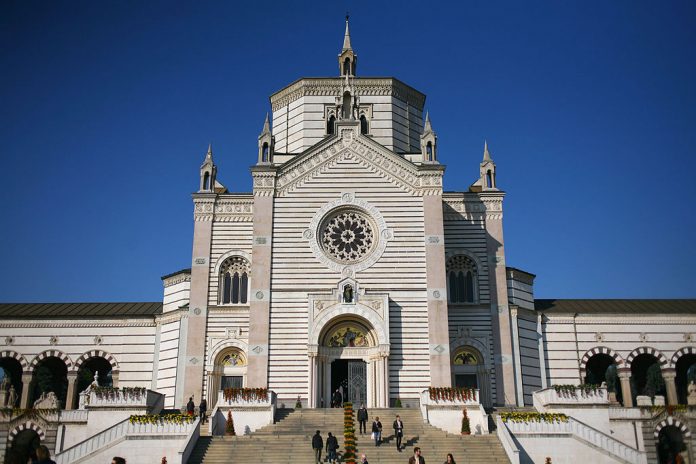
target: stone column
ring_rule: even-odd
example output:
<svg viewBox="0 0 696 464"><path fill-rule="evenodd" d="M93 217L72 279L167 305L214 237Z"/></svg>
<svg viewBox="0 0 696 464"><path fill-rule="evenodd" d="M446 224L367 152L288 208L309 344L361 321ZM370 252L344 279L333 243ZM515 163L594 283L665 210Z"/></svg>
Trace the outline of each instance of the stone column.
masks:
<svg viewBox="0 0 696 464"><path fill-rule="evenodd" d="M429 349L431 386L440 387L450 387L452 382L449 343L449 332L444 240L443 207L441 183L444 167L438 164L420 167L423 169L433 170L432 174L438 174L433 180L435 185L423 196L426 276Z"/></svg>
<svg viewBox="0 0 696 464"><path fill-rule="evenodd" d="M114 388L118 388L119 386L119 371L113 371L112 369L112 385ZM157 377L157 372L153 372L153 376Z"/></svg>
<svg viewBox="0 0 696 464"><path fill-rule="evenodd" d="M678 405L678 399L675 379L676 377L676 373L675 369L664 369L661 373L664 380L666 389L667 397L667 405Z"/></svg>
<svg viewBox="0 0 696 464"><path fill-rule="evenodd" d="M271 251L273 228L275 169L269 166L256 166L252 168L254 199L253 239L252 250L253 261L251 273L248 368L247 372L249 387L256 388L268 387L268 367L269 363L268 352L270 325L270 318Z"/></svg>
<svg viewBox="0 0 696 464"><path fill-rule="evenodd" d="M220 373L209 371L208 376L208 383L207 381L208 389L207 395L208 401L208 410L211 411L216 405L218 397L218 393L220 388Z"/></svg>
<svg viewBox="0 0 696 464"><path fill-rule="evenodd" d="M75 398L76 396L75 387L76 389L77 372L68 372L67 377L68 382L68 386L66 398L66 403L63 407L67 410L70 410L74 409Z"/></svg>
<svg viewBox="0 0 696 464"><path fill-rule="evenodd" d="M626 368L618 369L618 374L620 381L624 407L633 407L633 402L631 388L630 383L631 373L630 369Z"/></svg>
<svg viewBox="0 0 696 464"><path fill-rule="evenodd" d="M194 228L189 309L188 314L180 321L179 355L174 405L185 405L189 397L194 397L194 402L199 401L202 395L205 358L206 336L210 276L210 259L215 203L217 195L213 193L198 193L193 195L194 203Z"/></svg>
<svg viewBox="0 0 696 464"><path fill-rule="evenodd" d="M518 319L518 305L510 305L511 322L513 342L513 350L514 354L513 358L513 362L515 373L516 390L517 394L517 406L524 407L523 383L522 374L521 359L519 338Z"/></svg>
<svg viewBox="0 0 696 464"><path fill-rule="evenodd" d="M308 353L308 382L309 380L308 389L308 408L317 408L317 396L316 392L318 388L316 363L316 357L314 353Z"/></svg>
<svg viewBox="0 0 696 464"><path fill-rule="evenodd" d="M383 407L388 408L390 407L390 403L389 380L389 360L387 355L384 355L381 360L383 376L384 400L383 398L384 403Z"/></svg>
<svg viewBox="0 0 696 464"><path fill-rule="evenodd" d="M25 409L30 407L29 403L30 401L31 392L34 382L33 377L33 373L22 373L22 383L23 383L20 401L20 408Z"/></svg>

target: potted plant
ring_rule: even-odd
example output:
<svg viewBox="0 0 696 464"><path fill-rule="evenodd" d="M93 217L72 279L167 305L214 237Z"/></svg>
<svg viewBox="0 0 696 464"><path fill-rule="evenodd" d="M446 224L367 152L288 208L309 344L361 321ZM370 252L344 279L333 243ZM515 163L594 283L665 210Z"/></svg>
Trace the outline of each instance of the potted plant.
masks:
<svg viewBox="0 0 696 464"><path fill-rule="evenodd" d="M461 434L464 435L470 435L470 421L468 417L467 410L465 407L463 410L463 414L461 430Z"/></svg>
<svg viewBox="0 0 696 464"><path fill-rule="evenodd" d="M296 409L298 409L302 408L302 405L300 396L298 395L295 406Z"/></svg>
<svg viewBox="0 0 696 464"><path fill-rule="evenodd" d="M231 411L228 411L228 414L226 422L226 434L229 435L234 436L236 435L232 416Z"/></svg>

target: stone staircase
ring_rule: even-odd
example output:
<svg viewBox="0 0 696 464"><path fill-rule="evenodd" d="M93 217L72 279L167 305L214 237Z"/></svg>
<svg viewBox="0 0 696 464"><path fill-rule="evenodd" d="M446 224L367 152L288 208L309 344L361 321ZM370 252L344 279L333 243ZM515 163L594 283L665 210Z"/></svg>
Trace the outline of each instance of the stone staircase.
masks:
<svg viewBox="0 0 696 464"><path fill-rule="evenodd" d="M477 463L510 463L495 433L482 436L461 436L448 434L441 430L424 423L419 409L369 409L368 433L364 435L357 434L357 454L365 453L371 464L404 464L412 454L414 445L420 447L427 462L435 463L444 462L447 453L452 453L458 462ZM258 430L249 436L219 437L201 436L189 460L189 464L225 464L232 462L241 464L272 463L277 464L314 463L314 456L311 447L311 438L318 429L325 443L328 431L337 436L340 445L339 454L343 451L343 409L310 409L288 410L279 409L276 415L276 423ZM391 426L396 414L400 414L406 428L401 446L407 447L401 453L395 449L395 439ZM370 436L369 426L376 415L380 417L383 427L383 443L377 448ZM327 457L324 451L321 456Z"/></svg>

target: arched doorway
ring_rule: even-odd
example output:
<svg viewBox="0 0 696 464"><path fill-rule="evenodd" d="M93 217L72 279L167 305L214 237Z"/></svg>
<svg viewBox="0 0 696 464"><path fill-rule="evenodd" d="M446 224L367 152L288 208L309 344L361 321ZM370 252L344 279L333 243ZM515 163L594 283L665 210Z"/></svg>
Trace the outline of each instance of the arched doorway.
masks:
<svg viewBox="0 0 696 464"><path fill-rule="evenodd" d="M21 380L22 372L22 367L20 363L17 359L9 357L0 358L0 386L0 394L4 395L0 399L0 407L18 407L23 384ZM11 400L15 404L10 404Z"/></svg>
<svg viewBox="0 0 696 464"><path fill-rule="evenodd" d="M631 380L634 399L639 395L643 395L653 397L656 395L661 395L665 396L665 383L662 377L660 362L656 357L648 353L643 353L632 359L631 366Z"/></svg>
<svg viewBox="0 0 696 464"><path fill-rule="evenodd" d="M53 392L60 402L61 408L65 408L68 388L68 380L67 375L68 369L65 363L61 358L53 356L48 356L39 361L33 371L33 390L29 405L31 408L32 404L31 401L35 401L43 395Z"/></svg>
<svg viewBox="0 0 696 464"><path fill-rule="evenodd" d="M491 406L490 381L484 358L479 350L469 345L464 345L453 350L451 370L452 374L452 384L456 387L464 387L478 389L481 403L486 407Z"/></svg>
<svg viewBox="0 0 696 464"><path fill-rule="evenodd" d="M233 346L222 349L214 355L213 370L209 371L208 380L208 407L211 409L216 405L219 392L228 388L241 388L246 385L247 365L248 363L246 355L241 348Z"/></svg>
<svg viewBox="0 0 696 464"><path fill-rule="evenodd" d="M684 436L682 430L676 426L672 425L669 425L662 428L658 433L657 442L658 462L661 464L671 464L675 462L675 457L679 454L684 460L684 462L688 462L687 449L686 445L684 441Z"/></svg>
<svg viewBox="0 0 696 464"><path fill-rule="evenodd" d="M339 388L345 401L351 401L357 404L365 403L369 407L388 407L388 352L380 349L379 338L371 323L354 314L336 317L324 326L319 336L316 353L310 353L310 396L309 403L311 407L329 407L333 393Z"/></svg>
<svg viewBox="0 0 696 464"><path fill-rule="evenodd" d="M6 455L5 462L19 462L24 463L29 462L30 458L36 460L36 455L35 451L41 444L41 440L39 435L34 429L24 429L12 437L11 445L7 451Z"/></svg>
<svg viewBox="0 0 696 464"><path fill-rule="evenodd" d="M687 354L680 357L675 366L676 370L676 376L675 380L677 391L678 400L679 404L687 404L688 386L690 382L696 382L696 354Z"/></svg>

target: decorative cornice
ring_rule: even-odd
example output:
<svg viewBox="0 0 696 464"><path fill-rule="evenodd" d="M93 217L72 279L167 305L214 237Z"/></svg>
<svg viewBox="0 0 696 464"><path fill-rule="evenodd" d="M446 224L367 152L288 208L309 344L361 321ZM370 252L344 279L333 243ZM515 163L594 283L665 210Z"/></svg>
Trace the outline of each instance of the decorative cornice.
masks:
<svg viewBox="0 0 696 464"><path fill-rule="evenodd" d="M502 219L503 211L503 200L504 194L497 191L495 195L459 192L455 193L449 192L443 195L443 214L445 220L472 220L493 219Z"/></svg>
<svg viewBox="0 0 696 464"><path fill-rule="evenodd" d="M382 147L357 132L358 126L338 124L340 136L331 143L321 147L318 151L309 153L293 160L283 167L278 174L276 196L284 196L318 175L327 171L339 161L344 160L353 160L370 170L388 179L395 184L413 195L437 195L442 194L442 178L444 167L420 169L415 165Z"/></svg>
<svg viewBox="0 0 696 464"><path fill-rule="evenodd" d="M273 196L276 185L276 174L275 170L252 170L253 184L253 192L254 196Z"/></svg>
<svg viewBox="0 0 696 464"><path fill-rule="evenodd" d="M214 212L215 212L214 219L215 221L224 222L253 222L253 196L243 197L236 197L226 198L224 195L219 197L215 205Z"/></svg>
<svg viewBox="0 0 696 464"><path fill-rule="evenodd" d="M184 282L191 282L191 276L190 272L181 272L174 275L163 279L163 285L165 288Z"/></svg>
<svg viewBox="0 0 696 464"><path fill-rule="evenodd" d="M6 321L0 322L0 328L75 328L110 327L156 327L155 318L136 320L121 320L99 321L86 322L61 320L57 321L45 322L45 320L39 321L18 320L16 321Z"/></svg>
<svg viewBox="0 0 696 464"><path fill-rule="evenodd" d="M696 324L696 317L668 317L656 315L639 318L627 318L625 314L618 314L613 317L606 315L598 316L578 316L576 319L569 315L557 316L552 316L545 314L546 318L543 323L547 325L558 324L572 324L599 325L672 325ZM603 333L609 333L612 331L607 328L603 328Z"/></svg>
<svg viewBox="0 0 696 464"><path fill-rule="evenodd" d="M339 96L345 84L345 79L337 78L303 78L293 83L272 95L270 99L273 112L305 96ZM355 78L350 81L358 96L393 96L422 110L425 102L425 95L413 88L394 78Z"/></svg>

